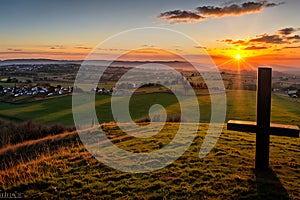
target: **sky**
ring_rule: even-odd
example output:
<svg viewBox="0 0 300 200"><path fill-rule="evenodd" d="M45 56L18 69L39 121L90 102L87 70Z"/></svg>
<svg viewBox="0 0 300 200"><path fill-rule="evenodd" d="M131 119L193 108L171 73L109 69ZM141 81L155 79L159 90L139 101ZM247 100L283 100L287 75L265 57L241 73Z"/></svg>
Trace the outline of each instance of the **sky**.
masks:
<svg viewBox="0 0 300 200"><path fill-rule="evenodd" d="M299 12L300 0L193 0L154 0L150 1L134 0L112 0L108 1L92 0L83 1L77 0L70 1L64 0L41 1L37 0L0 0L0 35L0 59L39 58L80 60L85 58L97 45L114 35L124 31L136 28L149 27L167 28L184 34L196 41L199 45L192 48L182 46L166 47L170 50L188 55L197 55L197 47L205 50L213 59L217 65L230 67L235 62L243 63L244 66L270 65L297 68L300 62L300 16ZM103 48L101 52L108 60L112 54L118 54L131 48L130 44L134 43L134 39L129 38L117 47ZM134 54L136 60L153 58L153 48L145 54ZM147 44L148 49L151 44ZM162 59L158 55L157 59Z"/></svg>

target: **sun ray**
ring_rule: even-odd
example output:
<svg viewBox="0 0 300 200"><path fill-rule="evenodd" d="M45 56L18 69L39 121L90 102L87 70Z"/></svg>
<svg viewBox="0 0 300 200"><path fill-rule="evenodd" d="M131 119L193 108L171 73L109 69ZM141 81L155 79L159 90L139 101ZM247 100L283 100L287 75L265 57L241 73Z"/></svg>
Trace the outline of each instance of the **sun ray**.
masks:
<svg viewBox="0 0 300 200"><path fill-rule="evenodd" d="M234 61L234 59L231 59L227 61L217 65L219 66L217 67L220 67L228 64Z"/></svg>
<svg viewBox="0 0 300 200"><path fill-rule="evenodd" d="M249 63L245 60L242 60L242 61L243 64L248 65L246 66L252 70L255 70L255 67Z"/></svg>

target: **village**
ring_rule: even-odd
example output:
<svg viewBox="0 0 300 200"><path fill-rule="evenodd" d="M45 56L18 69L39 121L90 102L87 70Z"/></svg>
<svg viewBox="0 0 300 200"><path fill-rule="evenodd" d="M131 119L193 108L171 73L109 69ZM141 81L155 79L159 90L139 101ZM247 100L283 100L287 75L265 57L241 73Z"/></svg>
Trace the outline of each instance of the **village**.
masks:
<svg viewBox="0 0 300 200"><path fill-rule="evenodd" d="M75 86L75 90L73 86L64 87L60 85L54 86L47 84L39 85L41 84L38 84L34 85L26 85L10 87L4 87L0 85L0 100L6 99L4 98L6 97L15 98L24 96L31 97L43 97L43 98L59 96L65 95L72 94L73 91L77 91L80 92L81 90L80 88L76 87ZM96 87L97 88L92 88L90 92L94 92L97 94L106 95L110 95L112 94L114 90L113 88L109 89L102 88Z"/></svg>
<svg viewBox="0 0 300 200"><path fill-rule="evenodd" d="M23 97L41 97L45 98L71 94L75 90L81 89L73 86L77 71L80 66L78 63L58 63L54 64L16 64L0 66L0 99L9 102L11 99ZM200 90L207 90L207 86L200 74L193 71L179 69L182 77L175 77L171 72L162 70L152 69L150 70L155 78L150 84L141 82L148 79L149 74L145 73L144 69L139 69L138 73L139 81L134 77L128 77L135 82L119 82L119 79L132 68L121 66L108 67L100 81L98 86L91 89L89 92L94 92L97 94L123 94L129 89L143 89L138 91L143 91L147 88L152 87L151 92L163 92L162 85L173 89L179 86L184 76L193 89ZM273 71L272 91L276 94L291 98L300 98L300 75L296 75L292 73ZM234 71L225 70L220 73L224 83L224 87L227 91L232 90L256 90L256 71L242 71L238 73ZM170 80L169 76L172 76L174 80ZM213 88L219 90L222 88ZM211 72L203 72L208 74Z"/></svg>
<svg viewBox="0 0 300 200"><path fill-rule="evenodd" d="M70 87L65 88L60 85L54 86L49 85L51 84L38 85L40 84L37 84L33 85L26 85L18 86L16 85L12 87L4 87L0 85L0 96L6 96L8 95L14 97L18 97L27 95L28 96L50 96L67 94L72 93L73 89L73 87L68 86Z"/></svg>

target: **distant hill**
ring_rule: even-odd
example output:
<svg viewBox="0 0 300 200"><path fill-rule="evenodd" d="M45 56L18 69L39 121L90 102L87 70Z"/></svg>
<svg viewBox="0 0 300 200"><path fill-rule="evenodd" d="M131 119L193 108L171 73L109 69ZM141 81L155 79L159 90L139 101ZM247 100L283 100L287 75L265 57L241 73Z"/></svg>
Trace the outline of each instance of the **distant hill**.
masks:
<svg viewBox="0 0 300 200"><path fill-rule="evenodd" d="M183 70L181 69L189 70L191 66L190 64L185 62L179 61L125 61L119 60L121 61L101 60L86 60L88 61L80 60L63 60L41 59L9 59L11 60L6 60L0 61L0 67L2 66L19 65L34 65L61 64L76 64L80 65L84 62L89 65L109 66L116 67L130 67L140 66L146 64L160 64L167 65L171 66L176 69Z"/></svg>
<svg viewBox="0 0 300 200"><path fill-rule="evenodd" d="M155 63L168 65L172 65L175 69L191 70L191 66L189 63L181 61L129 61L125 61L119 60L121 61L101 60L90 60L88 61L84 61L86 62L91 65L100 65L104 66L111 63L112 62L111 66L124 67L133 67L139 65ZM0 66L14 65L37 64L76 64L81 65L84 60L58 60L41 58L39 59L9 59L0 61ZM292 74L299 75L300 73L300 68L292 66L291 66L272 65L273 71L282 72L288 74ZM203 65L202 66L202 70L205 71L210 71L210 67ZM254 71L250 70L242 70L247 74L252 73L256 74L255 69ZM219 70L235 73L235 71L226 69L221 69Z"/></svg>
<svg viewBox="0 0 300 200"><path fill-rule="evenodd" d="M0 66L8 65L21 64L58 64L71 63L80 64L85 60L60 60L46 59L43 58L39 59L9 59L0 61ZM155 63L183 63L185 62L177 61L113 61L113 62L113 63L126 64L133 64L140 63L138 64ZM112 61L108 60L91 60L87 61L90 62L92 64L97 64L107 62L112 62Z"/></svg>
<svg viewBox="0 0 300 200"><path fill-rule="evenodd" d="M9 60L4 60L0 61L0 66L23 64L59 64L70 63L81 64L82 62L82 60L61 60L43 59L7 59Z"/></svg>

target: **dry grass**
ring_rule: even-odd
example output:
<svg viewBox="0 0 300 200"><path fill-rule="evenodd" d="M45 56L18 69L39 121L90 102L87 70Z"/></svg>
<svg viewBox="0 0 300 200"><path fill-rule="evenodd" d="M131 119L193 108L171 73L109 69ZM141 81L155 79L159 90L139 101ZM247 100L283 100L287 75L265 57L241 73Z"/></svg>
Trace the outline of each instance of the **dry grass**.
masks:
<svg viewBox="0 0 300 200"><path fill-rule="evenodd" d="M61 124L57 123L56 123L49 125L42 124L31 120L20 123L11 122L4 120L0 119L0 148L3 148L7 146L22 143L25 141L34 140L38 140L38 139L47 137L50 135L55 135L60 134L63 132L70 132L75 130L75 126L71 126L67 127Z"/></svg>
<svg viewBox="0 0 300 200"><path fill-rule="evenodd" d="M16 191L24 194L24 198L37 199L122 199L300 199L300 162L299 139L279 137L271 137L271 155L270 162L272 170L262 173L254 171L255 134L235 132L224 130L213 150L207 157L199 160L198 153L207 129L207 124L201 124L194 141L187 151L177 160L165 168L148 173L140 174L124 173L105 166L88 153L78 140L71 137L48 142L42 141L37 144L46 145L44 151L33 150L34 156L24 157L16 162L12 160L8 162L5 168L0 170L0 183L3 190L10 192ZM145 139L130 139L118 142L117 146L129 151L140 152L148 152L158 149L167 144L174 136L178 127L178 123L168 123L164 128L161 133L149 140ZM123 132L111 123L103 127L110 136L122 136ZM21 151L30 152L28 147ZM91 129L87 133L94 134ZM59 148L50 148L55 145Z"/></svg>
<svg viewBox="0 0 300 200"><path fill-rule="evenodd" d="M171 114L167 116L166 122L188 122L188 120L183 116L179 114ZM151 120L152 119L148 116L143 117L135 120L136 123L151 122L151 121L154 122L164 122L160 117L159 115L154 115L153 119Z"/></svg>

